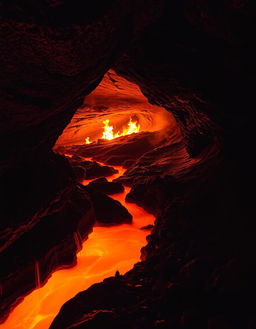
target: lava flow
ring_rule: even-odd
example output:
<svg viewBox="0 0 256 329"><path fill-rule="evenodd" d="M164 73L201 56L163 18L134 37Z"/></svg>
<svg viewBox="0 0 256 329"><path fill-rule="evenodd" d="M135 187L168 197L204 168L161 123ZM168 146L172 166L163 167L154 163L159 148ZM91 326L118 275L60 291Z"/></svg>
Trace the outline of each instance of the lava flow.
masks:
<svg viewBox="0 0 256 329"><path fill-rule="evenodd" d="M154 222L154 217L146 212L141 208L133 204L125 202L125 196L131 188L125 187L125 192L111 196L115 199L121 202L133 216L133 223L130 225L126 224L110 227L95 227L87 240L83 243L81 251L77 254L77 265L70 269L59 270L52 275L44 286L35 290L27 296L24 299L12 312L6 322L0 325L0 329L48 329L51 323L63 304L78 293L86 289L93 284L101 281L105 278L114 275L117 270L122 274L131 269L134 264L140 260L140 249L146 242L147 230L141 230L140 228ZM113 167L119 170L119 176L121 176L124 170L122 167ZM115 174L111 179L117 178ZM40 279L39 273L35 272ZM85 180L84 184L88 183Z"/></svg>

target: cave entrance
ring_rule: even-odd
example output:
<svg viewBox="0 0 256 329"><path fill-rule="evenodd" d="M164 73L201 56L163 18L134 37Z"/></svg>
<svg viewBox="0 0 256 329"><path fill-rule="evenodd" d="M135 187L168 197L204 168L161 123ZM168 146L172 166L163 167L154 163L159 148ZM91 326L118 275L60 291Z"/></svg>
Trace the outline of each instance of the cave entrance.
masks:
<svg viewBox="0 0 256 329"><path fill-rule="evenodd" d="M105 75L101 83L90 95L86 96L83 104L77 111L69 125L67 126L57 141L55 146L55 150L60 153L86 156L111 165L121 165L127 168L142 155L160 145L167 140L170 132L177 128L174 116L163 108L150 104L137 85L119 76L113 70L109 70Z"/></svg>

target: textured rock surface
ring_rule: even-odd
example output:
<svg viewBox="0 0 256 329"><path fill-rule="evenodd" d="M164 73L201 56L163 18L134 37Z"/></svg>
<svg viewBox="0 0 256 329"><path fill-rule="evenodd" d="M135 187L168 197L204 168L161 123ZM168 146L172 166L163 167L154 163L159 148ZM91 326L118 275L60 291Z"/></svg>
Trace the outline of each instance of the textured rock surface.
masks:
<svg viewBox="0 0 256 329"><path fill-rule="evenodd" d="M84 188L89 194L91 198L94 209L96 224L103 226L108 226L121 224L126 223L132 223L132 215L128 211L119 201L115 200L108 196L88 186Z"/></svg>
<svg viewBox="0 0 256 329"><path fill-rule="evenodd" d="M100 178L98 179L93 181L88 184L88 187L90 187L96 190L105 194L110 195L124 192L124 186L120 183L114 182L110 182L105 178Z"/></svg>
<svg viewBox="0 0 256 329"><path fill-rule="evenodd" d="M216 142L216 135L220 135L219 127L225 128L226 141L229 133L228 147L239 145L243 145L242 139L250 136L250 130L246 129L247 119L237 120L243 116L246 107L251 107L253 91L255 67L254 57L255 53L255 45L253 41L254 13L251 1L202 1L186 0L178 2L179 1L166 2L165 13L158 22L150 26L143 35L123 57L115 67L117 73L121 73L127 78L139 84L143 92L151 102L170 110L183 128L183 133L187 137L189 152L194 156L198 155L205 146ZM243 136L246 130L247 136Z"/></svg>
<svg viewBox="0 0 256 329"><path fill-rule="evenodd" d="M99 328L105 324L107 328L120 328L120 323L117 322L116 314L115 310L111 311L118 302L120 310L126 310L131 304L135 304L137 300L136 294L138 289L125 283L121 278L111 278L104 281L104 284L96 284L91 287L85 292L81 292L67 304L62 307L62 311L56 318L55 322L51 325L51 329L72 327L77 328ZM129 328L124 320L121 328ZM127 313L126 322L129 318L129 314ZM122 299L122 296L125 296L129 298ZM87 313L87 317L83 315ZM113 293L109 294L110 290Z"/></svg>
<svg viewBox="0 0 256 329"><path fill-rule="evenodd" d="M81 158L79 160L79 157L75 157L70 159L70 161L74 175L78 180L80 180L89 179L87 180L94 179L100 177L106 177L111 176L117 173L118 171L112 167L101 165L98 163L94 161L86 161Z"/></svg>
<svg viewBox="0 0 256 329"><path fill-rule="evenodd" d="M22 236L20 237L1 253L0 257L1 267L0 273L1 287L1 304L0 308L1 320L3 320L13 306L21 301L22 297L40 285L44 284L52 272L60 268L74 266L76 259L76 254L81 248L82 241L86 239L92 228L95 218L93 208L89 197L82 187L74 186L62 191L41 214L37 214L36 223L32 226L23 229Z"/></svg>
<svg viewBox="0 0 256 329"><path fill-rule="evenodd" d="M110 165L124 166L125 168L130 167L131 164L136 162L144 153L149 151L164 143L169 139L169 135L168 131L164 130L165 131L146 132L142 132L113 139L114 140L101 140L97 143L93 143L88 145L84 144L85 145L63 146L59 147L55 150L64 154L70 154L74 156L88 157L92 157L94 160L106 163Z"/></svg>
<svg viewBox="0 0 256 329"><path fill-rule="evenodd" d="M71 176L71 169L65 156L56 155L50 151L43 154L41 156L37 156L28 163L24 162L10 172L10 174L3 176L1 182L1 219L0 250L2 251L25 232L32 228L40 219L45 213L45 210L53 200L59 197L64 190L69 188L73 183Z"/></svg>

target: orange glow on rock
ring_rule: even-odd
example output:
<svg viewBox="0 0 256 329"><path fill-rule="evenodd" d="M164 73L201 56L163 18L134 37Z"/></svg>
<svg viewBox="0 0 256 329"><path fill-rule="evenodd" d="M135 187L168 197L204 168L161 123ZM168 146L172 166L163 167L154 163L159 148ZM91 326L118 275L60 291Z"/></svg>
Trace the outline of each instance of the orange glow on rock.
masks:
<svg viewBox="0 0 256 329"><path fill-rule="evenodd" d="M162 107L150 104L147 99L142 93L138 85L127 80L122 77L117 75L113 70L109 70L105 75L102 81L94 91L85 97L83 105L77 110L69 125L65 129L56 143L56 147L61 146L69 146L85 144L85 137L90 136L90 141L96 141L102 137L102 122L109 118L110 125L114 127L113 134L121 133L128 123L131 117L139 123L140 127L140 132L144 132L167 131L176 126L176 122L172 114Z"/></svg>
<svg viewBox="0 0 256 329"><path fill-rule="evenodd" d="M116 133L114 133L114 127L110 125L109 126L110 121L111 120L107 119L103 121L104 126L103 127L103 131L101 139L111 140L119 137L129 135L134 133L138 133L140 130L140 124L137 123L137 121L133 121L130 117L130 119L128 123L128 127L123 129L121 133L119 131ZM86 144L88 144L93 143L90 141L90 137L86 137L85 140Z"/></svg>
<svg viewBox="0 0 256 329"><path fill-rule="evenodd" d="M154 217L146 212L141 208L133 204L125 202L125 196L131 188L125 187L125 192L111 196L115 199L121 202L133 216L133 223L110 227L95 227L87 240L83 243L81 251L77 254L77 265L70 269L63 269L56 272L51 276L46 284L39 289L35 290L24 299L12 312L6 322L0 325L0 329L48 329L51 323L63 304L79 292L86 289L93 284L102 281L103 279L114 275L117 269L122 274L130 270L135 263L139 261L140 257L140 248L146 244L146 237L149 232L140 228L154 222ZM120 169L119 176L123 173L124 169L121 167L114 167ZM40 277L40 273L35 274ZM115 176L109 180L117 177Z"/></svg>

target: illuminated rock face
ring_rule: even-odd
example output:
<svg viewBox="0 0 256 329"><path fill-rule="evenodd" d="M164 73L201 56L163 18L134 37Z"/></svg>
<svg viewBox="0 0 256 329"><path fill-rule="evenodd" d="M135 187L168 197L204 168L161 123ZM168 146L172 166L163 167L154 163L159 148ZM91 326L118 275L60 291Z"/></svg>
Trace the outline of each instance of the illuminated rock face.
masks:
<svg viewBox="0 0 256 329"><path fill-rule="evenodd" d="M110 131L114 136L119 132L120 137L123 132L128 130L130 120L134 120L141 128L136 131L145 132L153 132L161 130L165 130L172 128L176 125L175 121L171 114L162 107L150 104L137 85L116 74L113 70L109 70L105 75L103 79L96 89L89 95L85 97L83 104L76 112L71 121L56 142L56 147L61 146L65 146L82 145L86 143L86 137L91 142L103 138L106 133L104 130L104 121L109 120L106 125L111 126Z"/></svg>
<svg viewBox="0 0 256 329"><path fill-rule="evenodd" d="M160 19L143 31L142 37L138 32L153 16L157 5L152 2L137 1L138 6L131 6L129 1L113 1L113 7L103 7L98 16L87 11L92 21L81 24L80 2L67 21L61 13L53 25L52 16L43 6L55 7L54 2L42 2L37 7L21 8L22 4L1 4L5 17L2 27L4 41L8 41L1 55L3 95L1 117L1 171L4 175L9 205L14 189L24 200L24 216L31 224L34 213L69 184L70 190L74 184L64 160L59 160L50 151L57 138L70 121L75 111L83 102L83 96L96 87L105 72L112 66L118 74L136 83L150 102L173 113L184 137L154 150L129 163L127 174L121 179L133 186L128 198L158 215L156 225L143 252L143 261L125 276L110 279L91 288L66 304L54 322L52 328L140 328L249 328L255 326L254 306L250 302L255 294L255 223L251 214L253 202L249 186L254 170L252 158L254 133L252 114L254 91L255 56L253 12L250 1L168 1ZM25 198L21 187L26 181L21 173L30 173L30 183L46 168L51 174L52 192L44 179L44 193L33 193L35 184L31 183ZM1 223L4 234L1 243L7 249L9 242L19 238L20 223L15 214L10 220L6 215ZM27 200L34 194L38 197L32 210ZM95 107L92 112L92 118L107 108ZM19 209L18 197L14 196L12 209ZM88 98L89 106L93 106L93 99ZM132 36L136 36L136 41L129 43ZM59 173L57 167L63 168Z"/></svg>

